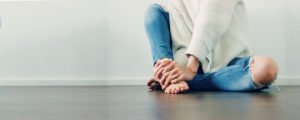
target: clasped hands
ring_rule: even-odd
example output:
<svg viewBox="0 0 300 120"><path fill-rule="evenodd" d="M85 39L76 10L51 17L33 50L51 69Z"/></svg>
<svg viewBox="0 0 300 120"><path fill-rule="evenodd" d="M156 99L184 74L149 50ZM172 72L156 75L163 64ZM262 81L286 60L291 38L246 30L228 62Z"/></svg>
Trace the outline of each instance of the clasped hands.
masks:
<svg viewBox="0 0 300 120"><path fill-rule="evenodd" d="M152 71L153 75L153 77L149 80L147 84L150 90L158 89L162 89L165 90L168 86L170 83L175 84L181 81L188 81L193 79L197 72L198 65L197 67L193 66L189 65L189 64L191 60L189 60L187 67L183 67L171 59L167 58L164 58L157 61Z"/></svg>

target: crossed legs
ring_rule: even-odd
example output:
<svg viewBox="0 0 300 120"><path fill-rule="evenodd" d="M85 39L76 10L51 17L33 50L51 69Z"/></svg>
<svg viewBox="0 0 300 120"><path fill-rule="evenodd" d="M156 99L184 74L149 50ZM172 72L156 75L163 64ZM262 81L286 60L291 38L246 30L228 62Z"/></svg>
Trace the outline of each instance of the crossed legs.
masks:
<svg viewBox="0 0 300 120"><path fill-rule="evenodd" d="M150 6L145 14L145 26L146 32L150 42L153 59L154 65L158 65L157 64L159 60L168 59L172 61L173 57L171 41L169 26L169 20L168 13L161 8L158 4L154 4ZM278 71L278 67L275 61L269 57L263 56L253 56L251 60L250 67L250 72L254 85L257 87L263 86L272 83L276 78ZM177 93L182 92L188 90L191 84L188 85L186 81L179 81L178 83L174 83L169 85L165 90L166 93ZM223 82L227 79L214 79L214 77L209 77L214 75L225 71L220 70L215 73L208 74L202 75L196 75L194 79L199 82L201 78L202 79L207 77L212 80L206 80L210 82L212 81ZM158 81L163 76L153 76L148 83L149 89L161 89L160 83ZM164 68L168 66L172 63L165 62ZM226 69L231 69L231 66L223 68ZM189 81L188 81L188 83L194 83ZM230 89L234 91L236 89ZM230 72L228 74L230 77ZM236 75L231 75L232 77Z"/></svg>

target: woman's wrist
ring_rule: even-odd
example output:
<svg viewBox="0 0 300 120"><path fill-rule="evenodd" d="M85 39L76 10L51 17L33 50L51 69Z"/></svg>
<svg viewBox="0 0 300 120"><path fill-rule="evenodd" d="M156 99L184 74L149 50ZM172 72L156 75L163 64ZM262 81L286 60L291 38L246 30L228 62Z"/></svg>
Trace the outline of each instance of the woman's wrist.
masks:
<svg viewBox="0 0 300 120"><path fill-rule="evenodd" d="M197 73L199 66L199 62L200 62L195 56L191 55L189 55L188 59L189 57L189 60L187 64L186 68L190 69L192 72Z"/></svg>

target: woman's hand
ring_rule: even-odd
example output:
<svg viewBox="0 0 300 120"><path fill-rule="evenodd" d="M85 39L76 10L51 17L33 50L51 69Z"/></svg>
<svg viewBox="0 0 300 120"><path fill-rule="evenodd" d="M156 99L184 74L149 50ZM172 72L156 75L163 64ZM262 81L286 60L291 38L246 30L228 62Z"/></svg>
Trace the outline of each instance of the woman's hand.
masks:
<svg viewBox="0 0 300 120"><path fill-rule="evenodd" d="M180 65L173 61L170 65L167 66L165 70L161 79L160 78L160 83L162 87L162 89L164 89L168 86L170 82L173 83L177 83L184 80L184 81L188 80L192 80L196 74L198 70L199 66L199 61L195 56L191 55L189 55L189 60L186 67L184 68L180 66Z"/></svg>
<svg viewBox="0 0 300 120"><path fill-rule="evenodd" d="M188 81L193 79L197 72L198 71L194 71L192 68L188 67L184 68L180 66L180 65L176 63L175 67L170 71L165 74L164 76L166 75L167 76L166 79L161 79L160 84L161 82L162 88L162 89L166 89L170 83L174 83L173 84L177 83L181 81Z"/></svg>
<svg viewBox="0 0 300 120"><path fill-rule="evenodd" d="M174 64L174 61L172 59L166 58L162 58L164 59L159 59L155 65L152 72L153 73L153 77L157 78L155 79L159 81L156 82L159 82L162 77L162 75L171 70L170 64ZM167 66L169 67L166 67Z"/></svg>
<svg viewBox="0 0 300 120"><path fill-rule="evenodd" d="M169 82L176 83L177 83L184 80L192 80L193 78L196 74L198 70L199 64L199 60L195 57L191 55L190 54L189 59L187 66L184 68L182 67L177 63L171 59L165 58L157 61L157 62L153 69L153 77L154 77L156 82L159 82L162 87L162 89L164 89L171 83Z"/></svg>
<svg viewBox="0 0 300 120"><path fill-rule="evenodd" d="M161 89L160 81L159 77L160 79L160 76L164 73L163 71L165 70L165 66L169 65L173 60L168 58L165 58L161 59L157 60L157 61L152 71L153 75L153 76L147 83L147 85L150 91L152 90Z"/></svg>
<svg viewBox="0 0 300 120"><path fill-rule="evenodd" d="M160 83L160 85L163 85L167 78L171 73L171 70L174 69L174 68L176 64L176 62L170 59L161 59L163 60L158 60L156 64L153 69L153 77L157 80L155 81Z"/></svg>

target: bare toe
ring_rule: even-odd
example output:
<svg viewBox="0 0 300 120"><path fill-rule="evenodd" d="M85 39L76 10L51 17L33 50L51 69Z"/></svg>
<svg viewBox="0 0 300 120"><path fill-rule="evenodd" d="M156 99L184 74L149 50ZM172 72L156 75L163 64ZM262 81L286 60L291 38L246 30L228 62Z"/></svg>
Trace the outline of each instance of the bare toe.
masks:
<svg viewBox="0 0 300 120"><path fill-rule="evenodd" d="M186 87L184 86L182 86L181 89L182 92L186 90Z"/></svg>
<svg viewBox="0 0 300 120"><path fill-rule="evenodd" d="M189 87L187 85L185 88L184 86L184 91L190 90L189 89Z"/></svg>
<svg viewBox="0 0 300 120"><path fill-rule="evenodd" d="M181 86L180 88L180 86L176 86L176 93L179 93L180 91Z"/></svg>
<svg viewBox="0 0 300 120"><path fill-rule="evenodd" d="M166 88L165 91L165 93L168 93L169 88Z"/></svg>
<svg viewBox="0 0 300 120"><path fill-rule="evenodd" d="M184 91L184 87L181 87L180 91L183 92Z"/></svg>
<svg viewBox="0 0 300 120"><path fill-rule="evenodd" d="M172 92L173 94L176 93L176 87L173 87Z"/></svg>
<svg viewBox="0 0 300 120"><path fill-rule="evenodd" d="M169 88L167 91L167 93L170 93L168 94L172 93L172 88Z"/></svg>

